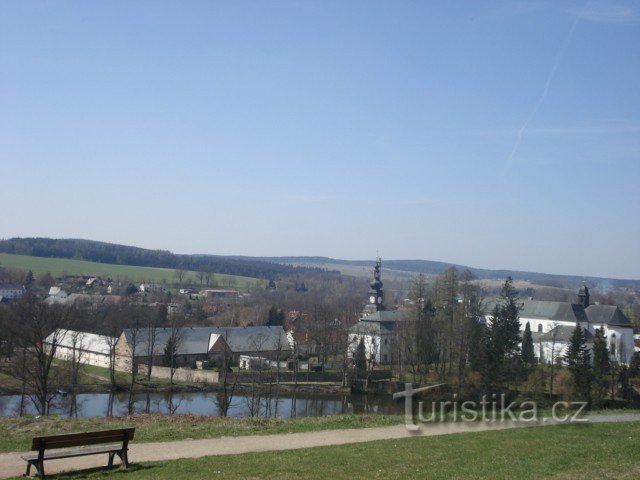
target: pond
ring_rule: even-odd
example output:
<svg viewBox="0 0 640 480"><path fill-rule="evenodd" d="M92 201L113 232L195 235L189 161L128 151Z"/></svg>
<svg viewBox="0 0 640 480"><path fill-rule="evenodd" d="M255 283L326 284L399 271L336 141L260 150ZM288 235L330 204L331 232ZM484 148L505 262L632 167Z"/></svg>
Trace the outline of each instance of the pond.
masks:
<svg viewBox="0 0 640 480"><path fill-rule="evenodd" d="M78 394L74 397L70 395L57 395L52 404L51 413L63 416L80 417L121 416L134 413L190 414L216 416L220 415L221 395L217 392L172 392L138 393L131 395L125 391L116 393L94 393ZM404 404L393 401L390 396L289 394L277 397L235 395L226 414L231 417L249 417L253 416L285 418L312 417L339 414L355 414L364 413L397 414L403 412ZM32 403L27 397L22 402L20 395L0 395L0 416L20 416L21 408L24 414L37 414Z"/></svg>

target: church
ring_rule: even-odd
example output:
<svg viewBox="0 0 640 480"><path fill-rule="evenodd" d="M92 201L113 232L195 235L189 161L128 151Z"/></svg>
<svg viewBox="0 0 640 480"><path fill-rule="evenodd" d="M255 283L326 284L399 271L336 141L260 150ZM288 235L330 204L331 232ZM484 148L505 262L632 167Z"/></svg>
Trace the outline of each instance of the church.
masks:
<svg viewBox="0 0 640 480"><path fill-rule="evenodd" d="M374 280L370 285L368 296L368 303L365 307L362 315L357 323L349 329L349 357L354 356L358 345L362 338L365 347L366 357L374 364L389 364L393 362L393 344L396 322L402 318L403 312L398 310L388 310L385 306L384 301L383 284L381 280L381 258L377 257L374 269Z"/></svg>
<svg viewBox="0 0 640 480"><path fill-rule="evenodd" d="M540 362L548 364L559 360L566 352L573 331L577 324L583 328L587 346L591 351L597 328L602 330L606 339L612 361L629 364L634 353L633 326L618 306L591 304L588 286L584 285L578 290L578 303L529 300L523 301L519 316L522 333L529 322L531 328L535 352Z"/></svg>

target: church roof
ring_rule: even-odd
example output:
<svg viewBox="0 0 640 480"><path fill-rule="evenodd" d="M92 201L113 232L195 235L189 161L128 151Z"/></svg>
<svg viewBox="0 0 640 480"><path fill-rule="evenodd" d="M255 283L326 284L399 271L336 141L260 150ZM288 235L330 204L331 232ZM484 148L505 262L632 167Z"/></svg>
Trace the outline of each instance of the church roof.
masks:
<svg viewBox="0 0 640 480"><path fill-rule="evenodd" d="M605 305L590 305L586 310L586 314L590 323L605 324L617 326L631 326L631 323L621 310L617 306Z"/></svg>
<svg viewBox="0 0 640 480"><path fill-rule="evenodd" d="M393 333L393 325L384 322L374 321L370 322L366 321L360 321L349 329L349 333L361 334L374 335L389 334Z"/></svg>
<svg viewBox="0 0 640 480"><path fill-rule="evenodd" d="M578 304L563 302L544 301L532 300L526 300L522 302L522 308L519 314L520 318L542 318L556 321L575 322L584 322L588 321L587 317L582 306Z"/></svg>
<svg viewBox="0 0 640 480"><path fill-rule="evenodd" d="M569 342L576 327L570 326L558 326L553 329L541 335L537 340L543 342L554 342L554 332L556 333L555 338L555 342ZM594 336L587 329L583 328L583 332L586 342L589 343L593 342Z"/></svg>
<svg viewBox="0 0 640 480"><path fill-rule="evenodd" d="M376 311L376 312L363 315L360 319L360 322L395 322L401 319L405 312L401 310L384 310L380 311Z"/></svg>

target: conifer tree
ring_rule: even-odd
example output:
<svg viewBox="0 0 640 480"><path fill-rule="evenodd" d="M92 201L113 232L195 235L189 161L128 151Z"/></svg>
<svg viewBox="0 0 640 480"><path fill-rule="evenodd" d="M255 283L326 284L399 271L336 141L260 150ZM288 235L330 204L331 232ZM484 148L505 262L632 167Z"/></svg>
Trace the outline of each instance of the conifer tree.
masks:
<svg viewBox="0 0 640 480"><path fill-rule="evenodd" d="M364 341L364 337L361 337L356 349L355 356L354 360L357 371L358 378L366 372L367 368L367 364L366 349Z"/></svg>
<svg viewBox="0 0 640 480"><path fill-rule="evenodd" d="M597 405L602 405L607 391L607 387L606 384L610 367L609 352L604 334L602 329L596 329L593 347L593 386L594 400Z"/></svg>
<svg viewBox="0 0 640 480"><path fill-rule="evenodd" d="M514 288L512 278L508 277L502 288L499 301L493 309L491 321L488 331L488 362L490 367L487 372L494 377L493 381L502 381L506 382L516 379L520 370L520 360L519 356L521 339L520 332L519 313L521 306L518 302L518 291Z"/></svg>
<svg viewBox="0 0 640 480"><path fill-rule="evenodd" d="M577 397L582 400L586 401L590 401L591 397L590 392L592 377L592 372L590 364L590 354L587 348L584 333L582 326L578 322L572 334L567 352L565 355L565 360L573 376Z"/></svg>
<svg viewBox="0 0 640 480"><path fill-rule="evenodd" d="M523 336L522 343L522 360L525 365L530 366L535 363L535 359L533 343L530 324L531 323L527 322Z"/></svg>

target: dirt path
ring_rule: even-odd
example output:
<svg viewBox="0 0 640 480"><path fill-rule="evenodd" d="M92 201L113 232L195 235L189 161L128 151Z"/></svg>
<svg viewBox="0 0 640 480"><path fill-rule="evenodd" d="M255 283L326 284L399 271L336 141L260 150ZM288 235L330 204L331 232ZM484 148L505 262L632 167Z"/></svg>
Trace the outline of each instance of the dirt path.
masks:
<svg viewBox="0 0 640 480"><path fill-rule="evenodd" d="M430 436L536 426L553 425L552 420L534 424L509 422L499 423L482 422L464 423L433 424L423 425L418 433L409 432L404 425L388 427L321 431L286 434L228 437L194 440L185 440L157 443L131 443L129 457L132 462L161 461L217 455L239 454L251 452L286 450L324 446L349 444L380 440L395 439L419 436ZM91 456L45 462L45 470L47 474L102 466L106 465L106 455ZM0 454L0 479L23 475L27 463L20 459L20 453ZM612 422L640 421L640 414L621 414L619 415L599 415L589 418L593 423Z"/></svg>

